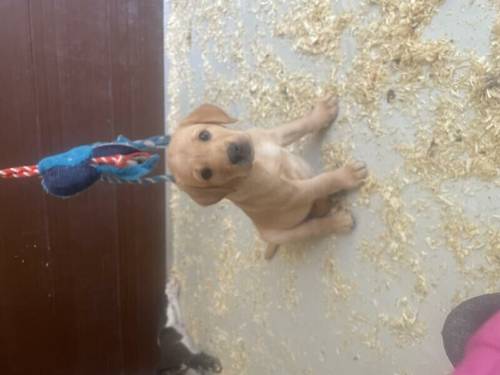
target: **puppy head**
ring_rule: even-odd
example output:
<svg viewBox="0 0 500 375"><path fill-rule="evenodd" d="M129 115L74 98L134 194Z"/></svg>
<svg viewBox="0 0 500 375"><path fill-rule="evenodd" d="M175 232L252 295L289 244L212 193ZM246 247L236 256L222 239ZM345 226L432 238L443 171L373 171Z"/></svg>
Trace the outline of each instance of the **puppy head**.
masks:
<svg viewBox="0 0 500 375"><path fill-rule="evenodd" d="M236 183L249 174L253 163L254 154L252 141L248 135L242 132L229 129L223 126L237 121L219 108L205 103L183 119L172 136L168 149L167 164L174 177L179 188L187 193L198 203L202 205L208 205L216 203L233 191Z"/></svg>

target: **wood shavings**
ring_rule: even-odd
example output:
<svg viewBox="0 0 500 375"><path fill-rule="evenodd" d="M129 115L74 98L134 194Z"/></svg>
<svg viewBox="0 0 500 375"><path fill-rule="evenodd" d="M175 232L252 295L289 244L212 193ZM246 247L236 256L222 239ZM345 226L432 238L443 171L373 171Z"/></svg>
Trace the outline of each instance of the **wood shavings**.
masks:
<svg viewBox="0 0 500 375"><path fill-rule="evenodd" d="M424 337L426 333L426 326L418 318L416 312L406 308L399 316L391 316L381 315L379 317L383 325L387 327L395 339L398 345L403 346L418 344Z"/></svg>
<svg viewBox="0 0 500 375"><path fill-rule="evenodd" d="M336 15L332 14L331 5L330 0L309 0L292 7L291 11L287 14L277 26L275 30L275 35L281 37L292 38L294 42L294 48L307 54L331 57L338 57L340 41L340 37L352 20L352 15L348 14Z"/></svg>
<svg viewBox="0 0 500 375"><path fill-rule="evenodd" d="M283 291L283 298L284 304L280 303L277 308L285 308L289 312L290 312L296 309L300 303L302 297L300 292L297 289L297 276L295 272L291 269L282 280L280 280L278 288Z"/></svg>
<svg viewBox="0 0 500 375"><path fill-rule="evenodd" d="M361 242L361 250L363 258L375 265L378 271L383 271L392 278L398 277L398 273L403 268L413 273L415 278L414 291L419 298L425 298L429 291L429 287L425 273L421 262L422 255L416 248L414 242L414 231L415 221L412 216L407 213L406 204L401 197L401 182L397 182L392 179L392 183L379 183L371 182L368 188L372 191L372 195L375 191L380 194L383 200L383 204L381 212L381 216L385 226L385 230L376 240L371 242L365 241Z"/></svg>
<svg viewBox="0 0 500 375"><path fill-rule="evenodd" d="M379 144L393 143L405 170L386 171L390 178L371 177L358 193L360 203L374 213L379 202L382 206L377 212L382 230L361 244L363 258L385 285L376 291L382 298L394 293L394 280L410 278L409 285L401 285L396 293L407 294L410 300L424 303L433 286L432 266L425 262L418 235L422 236L421 246L432 254L456 259L447 264L446 274L454 275L458 270L456 303L476 292L500 288L499 233L497 221L487 225L483 219L469 216L460 210L461 198L444 190L446 183L465 181L500 187L500 21L498 17L492 30L490 56L477 56L459 51L449 40L425 40L423 31L444 2L439 0L372 0L348 11L338 12L328 0L264 0L248 4L227 0L171 1L172 12L166 34L167 58L169 62L168 97L170 126L201 101L213 102L236 111L244 126L272 127L307 113L315 99L326 92L333 92L341 97L341 115L336 123L353 132L348 141L324 145L321 152L327 169L339 166L366 145L380 152ZM289 268L285 271L262 265L257 250L235 241L248 231L226 215L212 217L175 192L171 197L175 271L184 282L190 282L189 303L195 334L206 341L208 346L223 357L227 374L250 374L253 365L267 359L270 364L267 373L300 373L300 353L276 337L269 322L277 305L295 313L304 297L297 282L299 269L311 259L309 243L289 245L281 258ZM362 345L379 353L392 352L393 345L382 345L380 336L388 331L392 340L401 346L419 345L426 334L425 320L412 306L401 304L397 311L383 312L385 306L376 306L374 316L354 316L345 327L337 327L335 319L329 320L329 327L346 329L338 338L344 350ZM361 279L360 288L347 278L348 272L339 273L336 259L332 257L310 266L321 271L321 281L327 298L326 313L334 317L337 308L351 309L365 286ZM248 328L265 333L256 347L250 342L244 329L232 327L228 322L242 312L238 305L249 306ZM400 124L412 130L412 136L403 144L395 139L395 130L384 121L387 110L409 116ZM205 254L199 254L195 244L201 230L213 219L226 224L213 227L213 236L203 244ZM436 228L427 228L418 234L419 224L430 208L441 212ZM428 196L409 202L403 191L405 186L428 192ZM279 293L270 293L269 275L276 271ZM256 21L249 29L242 24L245 11L251 11ZM273 32L282 46L293 46L294 51L279 49L271 42ZM205 295L215 296L207 307L203 305ZM399 362L390 372L404 373ZM374 308L365 300L360 306L363 310ZM217 338L211 343L209 331L216 331ZM298 59L291 64L290 53ZM358 145L362 132L366 139ZM472 198L476 192L463 192ZM203 322L198 316L205 313Z"/></svg>
<svg viewBox="0 0 500 375"><path fill-rule="evenodd" d="M376 1L371 5L378 5L382 16L369 24L362 22L365 16L361 11L353 25L353 32L356 38L358 53L353 62L348 77L347 93L360 107L360 115L368 120L369 127L379 135L383 133L378 120L378 108L386 86L397 77L397 86L390 89L403 92L407 91L409 86L417 82L423 85L425 69L430 68L433 72L439 67L445 67L447 62L445 58L449 51L449 45L443 42L424 42L419 39L423 26L429 22L441 1L422 1L402 2L392 1ZM441 74L434 74L434 78L439 79Z"/></svg>
<svg viewBox="0 0 500 375"><path fill-rule="evenodd" d="M235 288L235 278L240 267L238 267L238 251L235 245L235 240L236 236L234 227L230 220L226 218L223 225L225 229L224 238L224 242L218 258L217 271L217 284L216 282L213 298L213 304L214 312L220 315L228 312L227 299L236 297L238 294Z"/></svg>
<svg viewBox="0 0 500 375"><path fill-rule="evenodd" d="M489 227L487 231L488 242L486 251L488 264L489 266L486 271L486 275L488 287L492 292L498 289L500 284L500 229L497 227Z"/></svg>
<svg viewBox="0 0 500 375"><path fill-rule="evenodd" d="M325 259L322 272L322 281L325 287L324 290L328 310L326 316L329 318L334 319L340 303L347 301L352 294L355 287L354 283L346 278L339 269L334 258L332 256Z"/></svg>
<svg viewBox="0 0 500 375"><path fill-rule="evenodd" d="M177 16L170 17L166 28L168 31L165 35L165 41L166 45L175 45L176 49L166 49L166 57L169 62L169 73L167 83L167 89L169 94L168 99L169 108L167 122L171 128L175 128L175 126L181 117L180 108L181 89L186 85L191 85L192 80L191 69L189 69L190 25L193 16L188 7L186 7L180 2L172 2L171 7L171 12Z"/></svg>
<svg viewBox="0 0 500 375"><path fill-rule="evenodd" d="M358 338L363 345L372 350L374 350L380 354L384 353L385 349L379 337L381 328L381 324L377 318L372 316L367 317L355 310L351 310L349 317L349 330L350 334Z"/></svg>
<svg viewBox="0 0 500 375"><path fill-rule="evenodd" d="M379 314L379 320L383 326L387 327L399 346L405 346L418 344L424 337L426 333L426 326L418 317L418 313L409 304L408 297L402 297L397 301L397 306L400 310L400 315L395 315Z"/></svg>
<svg viewBox="0 0 500 375"><path fill-rule="evenodd" d="M334 143L328 143L323 145L321 151L321 156L326 170L336 169L344 165L349 161L352 160L352 154L353 146L346 143L347 142L341 143L336 142Z"/></svg>
<svg viewBox="0 0 500 375"><path fill-rule="evenodd" d="M442 221L442 230L447 248L451 250L461 270L463 271L466 259L470 254L478 243L480 232L478 227L464 216L464 214L451 207L443 214Z"/></svg>
<svg viewBox="0 0 500 375"><path fill-rule="evenodd" d="M227 360L224 362L222 375L239 375L246 374L246 370L248 366L248 356L245 341L242 337L235 336L217 327L215 327L212 334L214 338L214 346L218 352L223 353Z"/></svg>
<svg viewBox="0 0 500 375"><path fill-rule="evenodd" d="M379 184L376 179L373 175L369 175L367 179L360 189L358 194L359 198L358 200L360 204L364 205L365 206L369 206L370 204L370 197L376 193L380 188Z"/></svg>
<svg viewBox="0 0 500 375"><path fill-rule="evenodd" d="M362 245L362 250L364 258L376 264L379 269L384 270L388 273L396 275L396 265L412 268L412 264L415 264L412 257L416 256L412 251L413 227L413 223L410 217L406 214L405 209L406 205L401 198L400 186L394 183L391 184L387 183L378 185L378 190L383 200L384 204L381 212L381 216L385 226L385 230L375 243L364 242Z"/></svg>
<svg viewBox="0 0 500 375"><path fill-rule="evenodd" d="M422 274L420 274L416 276L415 292L422 297L426 297L428 294L429 290L429 286L426 277Z"/></svg>

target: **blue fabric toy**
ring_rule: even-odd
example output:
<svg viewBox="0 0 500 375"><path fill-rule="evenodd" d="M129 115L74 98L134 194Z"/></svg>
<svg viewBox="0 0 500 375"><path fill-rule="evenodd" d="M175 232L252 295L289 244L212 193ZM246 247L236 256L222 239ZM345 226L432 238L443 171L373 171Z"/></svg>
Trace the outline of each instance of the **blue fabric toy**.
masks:
<svg viewBox="0 0 500 375"><path fill-rule="evenodd" d="M157 136L138 141L132 141L120 135L113 143L98 143L76 147L63 153L47 157L41 160L37 166L12 168L0 171L0 177L8 178L29 177L40 174L42 178L42 185L46 192L54 196L63 198L70 197L88 188L100 180L115 183L139 183L144 184L168 181L173 181L173 177L169 175L159 175L151 177L147 177L159 162L160 156L156 154L152 154L147 151L165 148L170 140L170 136Z"/></svg>

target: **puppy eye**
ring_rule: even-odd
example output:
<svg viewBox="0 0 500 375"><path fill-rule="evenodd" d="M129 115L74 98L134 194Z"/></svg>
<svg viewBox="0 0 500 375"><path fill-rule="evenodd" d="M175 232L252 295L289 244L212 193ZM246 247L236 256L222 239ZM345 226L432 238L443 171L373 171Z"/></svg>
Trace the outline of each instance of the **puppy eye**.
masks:
<svg viewBox="0 0 500 375"><path fill-rule="evenodd" d="M210 140L211 139L211 135L209 131L205 130L204 130L199 133L199 138L200 140L205 142Z"/></svg>
<svg viewBox="0 0 500 375"><path fill-rule="evenodd" d="M207 180L211 178L212 176L212 170L208 168L204 168L201 172L201 177L205 180Z"/></svg>

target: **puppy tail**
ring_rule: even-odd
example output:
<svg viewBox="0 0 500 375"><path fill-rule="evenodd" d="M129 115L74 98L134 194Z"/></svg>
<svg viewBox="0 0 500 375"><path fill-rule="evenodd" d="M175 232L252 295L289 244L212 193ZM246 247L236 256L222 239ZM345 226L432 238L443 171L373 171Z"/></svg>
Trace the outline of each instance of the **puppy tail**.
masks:
<svg viewBox="0 0 500 375"><path fill-rule="evenodd" d="M277 252L279 248L279 245L277 244L271 244L270 242L266 248L266 250L264 256L265 259L269 261L270 260L274 257Z"/></svg>

